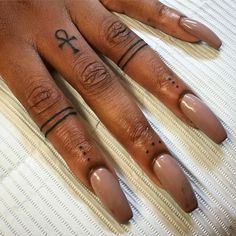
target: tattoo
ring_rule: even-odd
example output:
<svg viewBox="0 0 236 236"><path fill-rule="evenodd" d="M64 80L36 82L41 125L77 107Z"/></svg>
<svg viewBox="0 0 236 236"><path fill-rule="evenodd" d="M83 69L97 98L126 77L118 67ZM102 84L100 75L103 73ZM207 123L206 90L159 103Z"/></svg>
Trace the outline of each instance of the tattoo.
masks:
<svg viewBox="0 0 236 236"><path fill-rule="evenodd" d="M75 36L69 37L66 31L62 29L60 29L55 32L55 37L60 41L62 42L58 45L61 49L62 49L65 44L68 44L71 48L72 49L74 54L78 53L79 51L79 49L75 48L71 42L71 41L76 40L78 39Z"/></svg>
<svg viewBox="0 0 236 236"><path fill-rule="evenodd" d="M63 109L55 114L50 118L41 126L40 131L43 132L44 132L45 136L46 138L48 134L63 121L68 117L72 115L76 115L77 113L74 109L73 107L67 107Z"/></svg>
<svg viewBox="0 0 236 236"><path fill-rule="evenodd" d="M117 64L121 69L125 69L124 68L128 63L134 56L136 53L148 44L141 39L140 39L134 43L128 47L128 48L125 52L120 58L117 62Z"/></svg>
<svg viewBox="0 0 236 236"><path fill-rule="evenodd" d="M51 127L45 132L45 136L47 139L48 134L57 126L68 117L72 115L77 115L77 113L75 112L70 112L64 116L59 120Z"/></svg>

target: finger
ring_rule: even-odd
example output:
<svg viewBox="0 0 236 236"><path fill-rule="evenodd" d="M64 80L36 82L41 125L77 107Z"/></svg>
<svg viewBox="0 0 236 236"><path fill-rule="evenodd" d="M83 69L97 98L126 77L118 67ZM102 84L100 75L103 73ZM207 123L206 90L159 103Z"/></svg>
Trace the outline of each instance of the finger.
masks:
<svg viewBox="0 0 236 236"><path fill-rule="evenodd" d="M219 49L222 43L218 36L211 30L206 26L199 22L189 18L180 12L163 4L157 0L134 0L130 1L122 0L100 0L106 8L110 10L125 14L134 18L148 25L150 25L170 35L185 41L192 42L197 42L201 40L207 42L212 48Z"/></svg>
<svg viewBox="0 0 236 236"><path fill-rule="evenodd" d="M133 216L127 200L120 187L117 178L113 169L105 159L104 155L98 148L85 129L78 115L75 110L53 81L38 55L32 48L28 46L14 47L14 45L10 45L1 52L1 57L4 58L4 63L1 59L0 68L1 72L8 86L23 105L36 123L41 129L64 159L68 165L73 174L79 179L91 190L98 196L111 213L115 219L122 223L127 221Z"/></svg>
<svg viewBox="0 0 236 236"><path fill-rule="evenodd" d="M100 119L113 134L124 146L141 167L156 184L165 188L185 211L190 211L196 208L196 199L190 184L170 154L167 148L154 131L132 98L121 85L115 75L101 60L94 52L73 25L64 20L64 22L54 26L48 33L38 40L38 47L41 53L68 81L79 93ZM58 32L63 33L66 37L75 40L67 41L62 48L58 47L61 43L58 37L54 37L52 31L58 36ZM157 173L154 168L155 163L159 166L165 166L165 169L171 169L176 171L171 172L169 176L159 174L165 170L163 168ZM163 179L176 177L176 189ZM165 154L166 162L159 162L159 157ZM186 191L183 193L182 188L184 184ZM44 38L50 39L45 42Z"/></svg>
<svg viewBox="0 0 236 236"><path fill-rule="evenodd" d="M142 40L108 11L97 1L85 1L77 5L77 1L72 1L69 6L73 18L82 33L91 44L100 51L111 59L132 78L148 90L155 96L160 99L163 103L183 121L191 126L199 128L210 138L217 143L222 142L227 136L223 127L216 117L212 112L179 77L169 68L164 64L156 52L155 52ZM97 13L91 18L86 16L91 14L96 11ZM80 16L79 21L76 16ZM100 27L95 27L100 24Z"/></svg>

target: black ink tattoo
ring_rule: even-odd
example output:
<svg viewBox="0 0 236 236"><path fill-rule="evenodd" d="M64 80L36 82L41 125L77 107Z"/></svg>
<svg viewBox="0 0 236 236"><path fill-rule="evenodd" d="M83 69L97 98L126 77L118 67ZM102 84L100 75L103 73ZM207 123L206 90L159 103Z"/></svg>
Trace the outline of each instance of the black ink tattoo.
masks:
<svg viewBox="0 0 236 236"><path fill-rule="evenodd" d="M47 139L48 134L56 127L63 121L67 118L72 115L77 115L77 112L70 112L67 114L59 120L51 127L45 132L45 136Z"/></svg>
<svg viewBox="0 0 236 236"><path fill-rule="evenodd" d="M44 133L45 135L46 138L48 134L63 121L68 117L72 115L76 115L77 113L74 109L74 108L70 106L63 109L55 114L50 118L40 127L40 131Z"/></svg>
<svg viewBox="0 0 236 236"><path fill-rule="evenodd" d="M70 107L67 107L63 109L55 114L49 119L48 119L40 128L41 133L44 128L45 127L54 119L59 115L65 111L68 110L73 110L73 107L69 106Z"/></svg>
<svg viewBox="0 0 236 236"><path fill-rule="evenodd" d="M117 62L117 64L121 69L125 69L124 68L128 63L134 56L136 53L144 47L147 46L147 43L141 39L140 39L134 43L127 48L127 49Z"/></svg>
<svg viewBox="0 0 236 236"><path fill-rule="evenodd" d="M60 29L55 32L55 37L60 41L62 42L58 45L61 48L63 48L64 45L67 44L72 48L74 54L78 53L79 51L79 49L75 48L71 42L73 40L77 40L77 38L75 36L69 37L66 31L62 29Z"/></svg>

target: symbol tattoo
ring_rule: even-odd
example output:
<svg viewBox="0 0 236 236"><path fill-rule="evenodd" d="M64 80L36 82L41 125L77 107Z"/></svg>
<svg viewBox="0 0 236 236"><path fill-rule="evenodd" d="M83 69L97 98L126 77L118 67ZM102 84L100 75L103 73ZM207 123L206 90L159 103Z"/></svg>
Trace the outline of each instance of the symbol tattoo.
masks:
<svg viewBox="0 0 236 236"><path fill-rule="evenodd" d="M62 29L60 29L55 32L55 36L60 42L61 40L61 42L58 46L62 49L65 44L68 44L71 48L72 49L74 54L78 53L79 51L79 49L75 48L71 42L73 40L77 40L77 38L75 36L69 37L66 31Z"/></svg>

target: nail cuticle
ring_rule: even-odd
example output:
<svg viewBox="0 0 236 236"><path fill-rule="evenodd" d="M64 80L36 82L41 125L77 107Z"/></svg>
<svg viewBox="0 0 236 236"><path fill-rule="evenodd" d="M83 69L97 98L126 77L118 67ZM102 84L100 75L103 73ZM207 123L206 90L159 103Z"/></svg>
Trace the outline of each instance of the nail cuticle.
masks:
<svg viewBox="0 0 236 236"><path fill-rule="evenodd" d="M162 152L158 153L156 156L155 154L156 157L152 159L152 163L151 161L152 165L151 163L152 167L153 167L156 161L163 155L172 155L168 152Z"/></svg>
<svg viewBox="0 0 236 236"><path fill-rule="evenodd" d="M190 90L186 90L182 92L179 97L178 104L179 109L180 107L180 105L183 98L186 94L190 94L196 96L197 97L197 95L196 95Z"/></svg>
<svg viewBox="0 0 236 236"><path fill-rule="evenodd" d="M105 165L97 165L99 164L95 165L91 167L89 172L88 173L88 178L90 179L92 174L99 169L103 169L102 168L109 170L108 169Z"/></svg>

